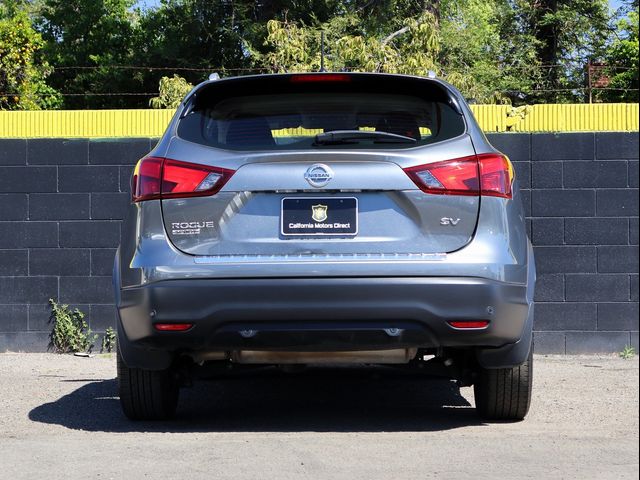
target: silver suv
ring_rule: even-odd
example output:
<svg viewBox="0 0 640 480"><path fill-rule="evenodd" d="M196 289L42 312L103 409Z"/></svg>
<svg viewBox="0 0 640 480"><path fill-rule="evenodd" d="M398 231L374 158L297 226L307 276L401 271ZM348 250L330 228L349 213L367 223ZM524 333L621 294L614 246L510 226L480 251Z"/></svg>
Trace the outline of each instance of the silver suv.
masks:
<svg viewBox="0 0 640 480"><path fill-rule="evenodd" d="M376 74L312 73L252 76L207 81L197 86L184 100L155 149L137 163L132 180L132 200L116 258L113 276L118 317L118 371L120 399L125 414L132 419L163 419L175 413L180 387L200 372L260 365L384 364L455 378L461 386L474 386L477 412L486 419L524 419L531 399L534 261L512 163L488 143L460 93L447 83L433 78Z"/></svg>

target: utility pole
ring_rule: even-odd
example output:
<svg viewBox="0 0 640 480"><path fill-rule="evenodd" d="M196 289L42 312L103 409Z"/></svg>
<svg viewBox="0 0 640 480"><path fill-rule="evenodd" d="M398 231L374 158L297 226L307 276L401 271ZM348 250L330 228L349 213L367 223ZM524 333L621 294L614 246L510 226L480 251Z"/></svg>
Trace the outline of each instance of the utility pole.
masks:
<svg viewBox="0 0 640 480"><path fill-rule="evenodd" d="M321 63L320 72L325 72L324 59L325 54L324 53L324 49L325 35L324 31L321 31Z"/></svg>
<svg viewBox="0 0 640 480"><path fill-rule="evenodd" d="M587 64L587 89L589 101L589 104L593 103L592 102L592 63L591 58L589 58Z"/></svg>

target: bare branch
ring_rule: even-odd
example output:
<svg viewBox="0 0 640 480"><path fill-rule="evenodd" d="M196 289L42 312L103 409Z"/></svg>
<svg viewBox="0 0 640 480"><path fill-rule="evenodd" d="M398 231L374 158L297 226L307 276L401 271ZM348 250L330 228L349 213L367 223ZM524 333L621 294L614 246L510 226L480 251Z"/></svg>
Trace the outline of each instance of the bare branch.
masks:
<svg viewBox="0 0 640 480"><path fill-rule="evenodd" d="M391 41L398 36L403 34L407 32L410 28L409 26L405 26L399 30L394 32L382 40L381 45L381 46L385 46Z"/></svg>

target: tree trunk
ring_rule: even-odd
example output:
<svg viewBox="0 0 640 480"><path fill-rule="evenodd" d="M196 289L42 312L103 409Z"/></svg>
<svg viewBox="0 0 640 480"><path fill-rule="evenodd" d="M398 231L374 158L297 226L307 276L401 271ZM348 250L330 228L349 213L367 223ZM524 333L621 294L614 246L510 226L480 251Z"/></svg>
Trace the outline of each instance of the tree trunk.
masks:
<svg viewBox="0 0 640 480"><path fill-rule="evenodd" d="M542 65L543 77L541 85L537 88L547 89L555 89L560 86L559 78L560 70L557 66L560 56L558 38L558 24L554 21L542 23L543 17L547 14L555 15L558 11L558 0L533 0L531 4L532 13L531 18L531 30L540 43L538 50L538 57ZM548 99L553 98L557 92L542 92L542 96Z"/></svg>

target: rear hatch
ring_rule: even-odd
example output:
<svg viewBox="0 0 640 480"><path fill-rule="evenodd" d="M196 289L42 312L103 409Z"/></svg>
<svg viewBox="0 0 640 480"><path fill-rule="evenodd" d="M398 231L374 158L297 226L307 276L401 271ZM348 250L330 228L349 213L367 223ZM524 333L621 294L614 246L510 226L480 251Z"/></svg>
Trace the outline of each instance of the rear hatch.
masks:
<svg viewBox="0 0 640 480"><path fill-rule="evenodd" d="M476 156L462 112L449 90L439 82L412 77L358 74L297 74L229 79L205 84L188 101L173 127L173 135L164 158L144 158L136 169L134 190L138 200L161 198L164 221L169 240L181 251L194 255L262 258L314 256L336 258L438 254L459 250L471 240L477 222L482 186L482 161ZM502 166L488 158L485 175L490 180Z"/></svg>

